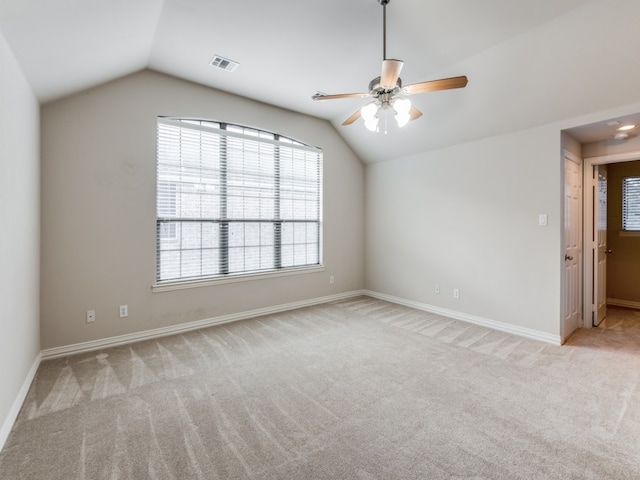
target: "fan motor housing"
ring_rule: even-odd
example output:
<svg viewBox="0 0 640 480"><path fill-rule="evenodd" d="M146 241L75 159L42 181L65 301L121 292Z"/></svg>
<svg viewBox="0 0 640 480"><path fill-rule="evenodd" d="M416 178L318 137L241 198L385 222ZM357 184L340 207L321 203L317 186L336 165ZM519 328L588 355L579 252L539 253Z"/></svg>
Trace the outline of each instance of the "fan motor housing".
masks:
<svg viewBox="0 0 640 480"><path fill-rule="evenodd" d="M398 77L396 85L393 89L386 89L380 85L381 77L379 76L370 81L369 86L369 90L373 96L373 94L380 94L394 92L394 91L402 89L402 83L401 78Z"/></svg>

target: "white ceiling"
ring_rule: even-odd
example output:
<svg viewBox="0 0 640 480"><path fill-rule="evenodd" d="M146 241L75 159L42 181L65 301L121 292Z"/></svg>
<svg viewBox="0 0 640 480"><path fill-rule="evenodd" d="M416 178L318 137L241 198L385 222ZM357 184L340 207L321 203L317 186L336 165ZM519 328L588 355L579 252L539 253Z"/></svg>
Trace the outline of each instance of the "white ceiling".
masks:
<svg viewBox="0 0 640 480"><path fill-rule="evenodd" d="M598 121L593 123L582 125L564 130L581 144L586 144L596 142L605 141L613 143L620 143L620 140L615 140L615 135L621 132L619 128L623 126L635 126L635 128L627 131L627 135L631 138L637 137L640 129L640 112L635 114L619 116Z"/></svg>
<svg viewBox="0 0 640 480"><path fill-rule="evenodd" d="M426 115L391 137L374 136L358 123L346 128L339 124L364 103L361 99L314 102L309 97L316 91L335 93L367 91L368 82L379 73L382 56L382 7L374 0L130 0L0 0L0 28L38 98L45 103L145 68L161 72L302 113L330 120L364 161L378 161L394 156L407 155L489 133L487 125L471 133L468 126L480 123L477 117L465 116L465 109L487 90L483 83L495 83L494 88L502 88L500 77L476 72L459 70L468 59L586 5L593 0L392 0L387 8L387 57L405 60L402 78L405 84L463 74L470 76L468 88L411 97ZM241 63L234 72L225 72L208 65L215 53ZM459 117L467 118L464 135L454 128ZM493 133L503 128L496 123Z"/></svg>

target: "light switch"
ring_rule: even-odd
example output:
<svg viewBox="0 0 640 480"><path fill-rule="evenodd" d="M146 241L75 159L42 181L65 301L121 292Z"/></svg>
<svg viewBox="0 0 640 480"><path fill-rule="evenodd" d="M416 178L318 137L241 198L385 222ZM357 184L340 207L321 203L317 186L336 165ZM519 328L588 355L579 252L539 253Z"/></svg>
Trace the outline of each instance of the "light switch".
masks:
<svg viewBox="0 0 640 480"><path fill-rule="evenodd" d="M548 221L547 214L540 214L539 217L539 226L546 226L548 225Z"/></svg>

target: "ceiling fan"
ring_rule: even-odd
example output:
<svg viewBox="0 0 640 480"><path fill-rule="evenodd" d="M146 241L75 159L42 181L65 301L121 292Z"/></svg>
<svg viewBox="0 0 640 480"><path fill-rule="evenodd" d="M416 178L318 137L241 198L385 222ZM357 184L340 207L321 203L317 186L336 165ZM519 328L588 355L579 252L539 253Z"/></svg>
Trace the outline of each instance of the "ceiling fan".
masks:
<svg viewBox="0 0 640 480"><path fill-rule="evenodd" d="M403 86L399 75L403 66L404 62L400 60L386 58L386 7L390 0L377 0L379 4L383 6L383 58L381 75L370 81L368 93L351 93L330 95L318 92L312 96L312 100L324 100L350 98L362 98L371 97L375 99L357 111L342 123L343 127L349 125L362 117L366 128L371 131L386 133L393 124L388 118L394 117L398 127L402 127L412 120L419 118L423 113L413 106L407 97L415 94L466 87L468 81L466 76L461 76L422 82Z"/></svg>

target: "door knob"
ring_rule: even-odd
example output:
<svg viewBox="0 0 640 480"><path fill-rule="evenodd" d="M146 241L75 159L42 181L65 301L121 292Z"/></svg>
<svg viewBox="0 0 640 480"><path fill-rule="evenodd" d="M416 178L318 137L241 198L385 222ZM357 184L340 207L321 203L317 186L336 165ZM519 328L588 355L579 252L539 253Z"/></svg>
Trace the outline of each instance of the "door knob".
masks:
<svg viewBox="0 0 640 480"><path fill-rule="evenodd" d="M566 254L565 257L565 261L567 260L571 261L569 260L573 260L573 257Z"/></svg>
<svg viewBox="0 0 640 480"><path fill-rule="evenodd" d="M605 253L606 254L610 254L614 251L610 250L605 250L604 254Z"/></svg>

